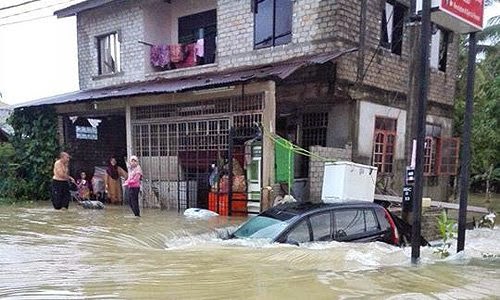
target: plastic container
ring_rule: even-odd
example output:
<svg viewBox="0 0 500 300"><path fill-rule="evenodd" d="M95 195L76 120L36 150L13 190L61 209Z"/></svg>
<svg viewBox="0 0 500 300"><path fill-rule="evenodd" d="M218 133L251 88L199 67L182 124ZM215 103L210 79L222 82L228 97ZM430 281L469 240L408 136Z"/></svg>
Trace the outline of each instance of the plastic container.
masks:
<svg viewBox="0 0 500 300"><path fill-rule="evenodd" d="M216 194L218 193L209 192L209 204L208 206L209 210L216 212L220 215L227 216L229 211L228 194L226 193L222 193ZM233 195L232 204L232 208L231 212L233 216L247 216L247 197L246 193L238 193L234 192Z"/></svg>
<svg viewBox="0 0 500 300"><path fill-rule="evenodd" d="M329 162L325 163L321 200L324 202L342 202L352 200L359 200L373 202L374 200L375 189L377 174L377 168L372 166L364 165L346 161L341 161L337 162Z"/></svg>

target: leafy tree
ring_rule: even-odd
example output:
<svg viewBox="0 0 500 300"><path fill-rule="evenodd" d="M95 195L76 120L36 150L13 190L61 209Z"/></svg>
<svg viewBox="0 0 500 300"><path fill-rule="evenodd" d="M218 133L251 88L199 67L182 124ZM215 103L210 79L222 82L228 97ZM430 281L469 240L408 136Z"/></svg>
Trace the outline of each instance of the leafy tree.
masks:
<svg viewBox="0 0 500 300"><path fill-rule="evenodd" d="M474 104L474 111L472 123L472 129L471 146L472 154L471 169L472 183L485 183L487 197L490 197L489 192L490 183L495 181L500 182L500 164L500 50L500 15L490 19L484 31L478 34L478 52L475 77ZM462 135L466 87L467 43L467 39L463 39L459 59L459 67L457 89L457 100L455 104L455 134ZM500 2L497 0L489 2Z"/></svg>
<svg viewBox="0 0 500 300"><path fill-rule="evenodd" d="M57 135L57 116L53 107L47 106L40 107L31 107L16 109L9 118L9 122L14 129L14 133L11 138L11 142L15 150L15 169L11 168L4 183L7 185L7 190L0 191L6 197L12 197L36 200L48 199L50 194L49 192L50 182L52 175L52 165L55 157L59 150Z"/></svg>

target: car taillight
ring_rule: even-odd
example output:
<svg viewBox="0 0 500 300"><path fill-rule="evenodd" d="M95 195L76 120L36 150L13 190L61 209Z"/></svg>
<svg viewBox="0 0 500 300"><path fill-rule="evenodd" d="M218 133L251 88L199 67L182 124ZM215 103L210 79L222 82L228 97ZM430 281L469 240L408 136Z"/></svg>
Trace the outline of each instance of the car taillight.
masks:
<svg viewBox="0 0 500 300"><path fill-rule="evenodd" d="M399 245L399 233L396 226L394 221L387 210L385 209L384 208L385 213L385 217L388 222L390 225L392 232L392 243L395 245Z"/></svg>

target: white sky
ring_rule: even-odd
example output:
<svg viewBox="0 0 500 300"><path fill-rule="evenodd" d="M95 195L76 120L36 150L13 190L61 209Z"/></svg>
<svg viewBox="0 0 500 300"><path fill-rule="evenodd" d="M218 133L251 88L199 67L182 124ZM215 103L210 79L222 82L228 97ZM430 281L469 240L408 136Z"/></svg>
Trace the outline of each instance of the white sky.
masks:
<svg viewBox="0 0 500 300"><path fill-rule="evenodd" d="M1 101L10 104L14 104L73 91L78 90L78 77L76 31L76 22L75 17L59 19L53 17L7 25L6 23L22 21L27 19L51 15L54 9L59 9L83 0L44 0L36 3L15 9L0 11L0 92L2 96ZM500 15L500 3L497 3L485 11L485 20L494 15ZM1 0L0 8L27 1L13 0ZM26 13L22 12L38 8L34 5L54 5L46 10L36 10ZM13 14L20 14L13 17L6 17Z"/></svg>

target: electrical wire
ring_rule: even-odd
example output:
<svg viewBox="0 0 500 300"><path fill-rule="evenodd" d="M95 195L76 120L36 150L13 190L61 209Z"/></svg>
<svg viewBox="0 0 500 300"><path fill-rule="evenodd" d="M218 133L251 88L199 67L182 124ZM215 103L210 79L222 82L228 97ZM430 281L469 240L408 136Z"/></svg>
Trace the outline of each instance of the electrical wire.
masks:
<svg viewBox="0 0 500 300"><path fill-rule="evenodd" d="M27 5L32 3L42 1L40 0L32 0L28 1L18 4L8 6L4 7L0 7L0 11L5 10L6 10L22 6Z"/></svg>
<svg viewBox="0 0 500 300"><path fill-rule="evenodd" d="M28 19L27 19L5 23L0 24L0 27L2 27L17 24L34 21L36 20L48 18L53 17L55 16L52 14L49 15L41 16Z"/></svg>
<svg viewBox="0 0 500 300"><path fill-rule="evenodd" d="M21 12L1 17L0 16L0 20L6 19L17 16L42 10L57 6L71 3L77 1L81 1L79 0L68 0L60 2L54 4L48 5L42 7L38 7L30 10L26 10Z"/></svg>

